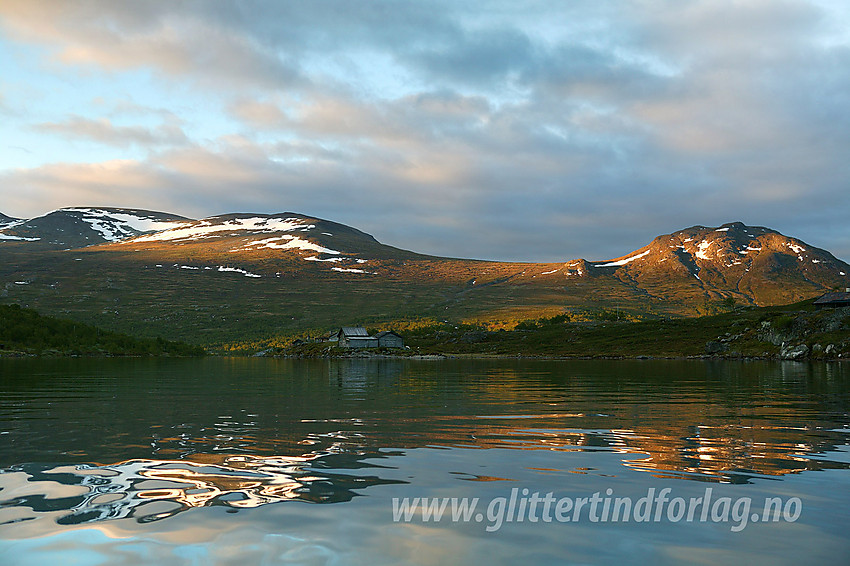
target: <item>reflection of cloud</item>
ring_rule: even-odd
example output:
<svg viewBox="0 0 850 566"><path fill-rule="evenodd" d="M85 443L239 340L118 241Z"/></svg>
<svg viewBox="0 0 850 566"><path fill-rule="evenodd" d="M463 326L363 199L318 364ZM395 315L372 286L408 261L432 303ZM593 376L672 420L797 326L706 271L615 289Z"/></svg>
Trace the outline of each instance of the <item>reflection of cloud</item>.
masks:
<svg viewBox="0 0 850 566"><path fill-rule="evenodd" d="M346 476L342 474L325 472L313 468L322 455L310 454L303 457L206 456L198 454L191 460L134 460L101 467L67 466L44 470L37 479L19 477L23 472L1 475L4 500L14 499L18 507L31 507L37 513L60 509L67 511L55 518L58 523L67 525L133 517L137 522L149 522L163 519L192 508L219 505L240 509L257 507L271 503L294 500L316 503L332 503L348 501L355 495L354 489L361 489L375 485L399 482L366 476ZM65 504L42 509L36 500L44 496L63 499Z"/></svg>
<svg viewBox="0 0 850 566"><path fill-rule="evenodd" d="M661 429L648 428L597 430L561 428L566 421L586 422L591 416L580 412L523 415L430 417L405 420L405 432L388 430L382 436L358 419L304 419L303 423L337 423L357 426L360 431L342 430L310 433L299 445L312 445L316 451L299 456L191 453L186 460L139 459L101 466L62 466L43 470L29 463L23 469L0 474L3 502L15 501L0 522L44 518L54 529L55 523L70 525L130 518L143 523L161 520L193 508L216 506L244 509L293 500L315 503L349 502L362 488L405 482L381 476L382 466L366 460L394 455L403 456L404 452L384 452L387 446L414 448L429 446L520 451L589 452L615 452L623 455L622 466L661 477L725 483L748 483L754 475L777 476L809 470L847 469L848 463L811 457L835 449L828 440L814 444L806 429L727 425ZM468 481L510 481L502 477L450 471ZM229 426L216 429L234 434L230 448L244 445L247 437ZM182 437L159 439L164 448L176 443L186 448L196 442ZM588 473L589 468L548 468L536 470L547 473ZM355 374L353 381L339 384L354 392L361 388ZM373 469L381 475L363 475L363 470ZM386 377L393 380L394 368L389 368ZM352 469L351 475L338 471Z"/></svg>

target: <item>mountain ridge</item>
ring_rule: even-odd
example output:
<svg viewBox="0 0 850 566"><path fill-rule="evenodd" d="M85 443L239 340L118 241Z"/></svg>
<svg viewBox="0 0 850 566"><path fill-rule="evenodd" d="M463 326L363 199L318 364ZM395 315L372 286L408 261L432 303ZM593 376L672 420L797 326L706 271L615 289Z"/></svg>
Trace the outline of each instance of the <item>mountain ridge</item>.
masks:
<svg viewBox="0 0 850 566"><path fill-rule="evenodd" d="M432 256L388 246L354 227L298 213L230 213L196 220L168 213L131 209L74 207L51 212L32 220L13 220L0 229L0 302L21 302L49 314L80 317L81 321L142 335L158 331L171 338L212 341L271 332L281 328L300 328L426 317L438 320L511 320L549 316L578 309L615 309L653 316L687 316L710 312L723 302L744 305L788 304L849 285L850 266L829 252L768 228L733 222L716 227L694 226L659 236L628 254L602 262L577 259L549 263L485 261Z"/></svg>
<svg viewBox="0 0 850 566"><path fill-rule="evenodd" d="M0 233L9 236L39 237L39 241L46 239L36 233L43 228L40 223L33 225L34 222L53 218L60 215L73 215L89 225L97 224L92 218L112 215L112 221L122 220L118 217L124 217L121 228L105 237L102 230L95 230L101 237L101 241L94 240L84 244L91 245L128 240L151 233L170 230L170 226L158 226L143 227L133 226L133 221L152 221L164 224L175 223L174 227L179 228L181 223L196 224L219 220L230 220L242 218L279 218L290 217L321 222L355 233L375 243L380 243L374 236L352 227L332 221L297 212L261 213L246 212L226 213L195 219L171 213L141 209L106 207L63 207L29 219L19 219L0 213ZM700 225L691 226L672 233L658 236L650 243L627 254L607 260L588 260L584 258L577 258L566 262L585 262L596 267L606 267L631 258L660 240L684 233L688 233L699 230L708 231L748 230L788 237L775 230L761 226L750 226L738 221L723 224L717 228ZM457 258L446 256L436 256L404 250L419 256L440 257L448 259L465 259L471 261L497 261L501 263L523 263L514 261L486 260L471 258ZM524 262L547 264L559 262ZM67 244L60 241L57 245ZM801 240L791 238L803 244Z"/></svg>
<svg viewBox="0 0 850 566"><path fill-rule="evenodd" d="M174 214L135 209L104 207L69 207L53 210L43 215L28 219L15 219L0 226L0 238L7 241L38 242L35 246L71 249L106 242L113 242L149 232L161 230L189 219Z"/></svg>

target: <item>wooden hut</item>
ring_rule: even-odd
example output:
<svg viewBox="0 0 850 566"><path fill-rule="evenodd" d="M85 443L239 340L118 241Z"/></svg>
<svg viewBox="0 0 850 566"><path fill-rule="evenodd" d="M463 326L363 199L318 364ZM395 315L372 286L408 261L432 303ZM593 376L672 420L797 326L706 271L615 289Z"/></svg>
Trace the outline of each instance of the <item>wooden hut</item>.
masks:
<svg viewBox="0 0 850 566"><path fill-rule="evenodd" d="M850 288L846 288L844 292L835 292L827 293L814 301L814 305L817 311L824 308L835 308L850 307Z"/></svg>
<svg viewBox="0 0 850 566"><path fill-rule="evenodd" d="M378 347L378 339L369 335L365 328L361 327L342 327L336 334L339 348L374 348Z"/></svg>
<svg viewBox="0 0 850 566"><path fill-rule="evenodd" d="M392 331L383 331L378 333L375 337L378 341L379 347L386 348L404 348L404 342L402 337L398 334Z"/></svg>

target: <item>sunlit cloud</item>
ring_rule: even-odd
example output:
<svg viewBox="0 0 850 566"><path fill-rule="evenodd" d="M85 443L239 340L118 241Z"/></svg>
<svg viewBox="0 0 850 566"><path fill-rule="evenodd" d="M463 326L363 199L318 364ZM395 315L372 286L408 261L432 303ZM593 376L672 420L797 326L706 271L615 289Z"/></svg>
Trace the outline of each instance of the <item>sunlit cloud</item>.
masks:
<svg viewBox="0 0 850 566"><path fill-rule="evenodd" d="M428 253L500 259L550 260L616 257L659 234L694 224L709 225L738 220L770 226L850 258L845 222L850 204L844 195L850 172L845 153L850 144L850 40L850 8L841 3L794 0L651 2L616 6L595 2L490 2L474 8L457 2L254 2L200 4L193 2L48 2L11 0L0 5L0 24L10 55L36 57L43 67L0 79L0 111L13 117L8 144L24 148L49 144L53 160L0 170L0 212L21 216L46 212L45 206L92 205L135 206L197 216L240 210L261 212L298 211L352 224L391 244ZM78 106L63 104L56 83L88 95ZM101 148L84 154L84 142Z"/></svg>
<svg viewBox="0 0 850 566"><path fill-rule="evenodd" d="M66 122L47 122L34 125L34 129L48 133L53 133L74 139L88 139L101 143L122 147L134 144L140 144L148 146L181 144L187 142L188 138L178 125L170 124L163 124L153 128L138 126L122 126L116 125L106 118L95 120L73 115Z"/></svg>

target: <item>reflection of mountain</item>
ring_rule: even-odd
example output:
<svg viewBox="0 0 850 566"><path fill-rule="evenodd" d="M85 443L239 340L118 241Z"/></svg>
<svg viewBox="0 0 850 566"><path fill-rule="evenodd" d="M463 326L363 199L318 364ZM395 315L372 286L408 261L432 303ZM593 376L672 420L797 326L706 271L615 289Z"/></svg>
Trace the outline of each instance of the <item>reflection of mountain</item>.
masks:
<svg viewBox="0 0 850 566"><path fill-rule="evenodd" d="M58 524L70 525L125 518L146 522L161 520L192 508L215 506L244 509L285 501L336 503L348 501L369 487L407 482L379 477L383 468L373 460L405 455L401 450L390 451L376 446L381 438L343 431L334 434L317 435L303 444L309 444L333 438L327 453L310 452L302 456L269 456L197 454L182 460L132 460L104 466L62 466L46 470L33 464L7 473L25 474L29 489L22 497L3 493L3 506L29 507L36 514L61 510L55 518ZM545 428L547 419L580 418L585 415L549 415L521 419L449 418L432 420L434 435L408 435L403 448L420 448L426 445L478 449L545 450L560 452L583 451L611 451L640 457L623 457L623 466L662 477L747 484L754 475L775 476L807 470L850 469L850 465L814 457L837 447L829 442L802 445L793 430L744 427L698 427L693 437L683 437L680 430L562 430ZM55 483L84 489L84 494L57 500L48 497ZM500 479L476 475L474 481L491 481ZM0 488L8 486L0 473ZM777 442L776 435L784 436L785 442ZM583 473L581 468L562 471ZM825 431L808 431L828 436ZM351 475L338 471L351 469Z"/></svg>
<svg viewBox="0 0 850 566"><path fill-rule="evenodd" d="M60 521L76 523L123 517L154 521L194 507L219 505L237 509L290 500L329 503L348 501L365 488L399 481L387 468L403 468L406 450L448 446L460 450L502 449L522 460L532 451L549 451L548 467L561 472L581 472L570 453L598 451L622 455L622 469L691 480L747 483L755 475L778 477L789 473L850 467L829 454L847 444L847 411L850 406L850 367L841 364L657 362L603 362L451 361L420 363L406 361L209 359L205 360L44 360L32 362L29 374L5 371L0 398L0 429L4 430L0 478L2 506L30 507L35 513L62 511ZM49 496L58 484L79 490ZM499 470L481 470L483 476L500 477Z"/></svg>
<svg viewBox="0 0 850 566"><path fill-rule="evenodd" d="M593 415L573 414L510 419L510 423L488 423L486 418L470 420L465 426L449 425L433 427L438 433L428 438L430 445L491 449L574 451L611 451L638 456L623 459L623 464L633 469L668 477L714 482L747 483L752 475L780 476L789 473L829 469L850 469L850 464L834 462L818 456L835 450L845 442L842 434L819 428L798 430L767 426L682 426L658 428L648 426L631 429L567 429L549 428L552 419L571 417L579 421Z"/></svg>

